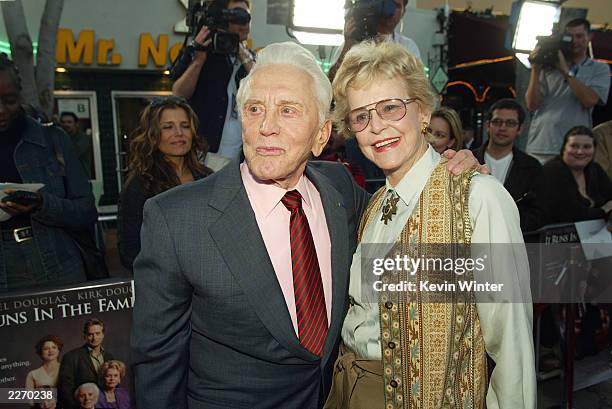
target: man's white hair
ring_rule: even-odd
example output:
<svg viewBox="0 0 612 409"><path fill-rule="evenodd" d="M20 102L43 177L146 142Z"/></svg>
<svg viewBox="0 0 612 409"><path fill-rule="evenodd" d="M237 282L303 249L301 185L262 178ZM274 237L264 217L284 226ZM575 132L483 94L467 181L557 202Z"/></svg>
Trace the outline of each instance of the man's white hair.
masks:
<svg viewBox="0 0 612 409"><path fill-rule="evenodd" d="M250 83L255 72L264 67L272 65L289 65L303 70L312 78L314 87L314 94L317 100L320 125L329 117L329 111L332 99L332 90L331 85L327 77L322 70L311 52L299 45L293 42L283 42L281 43L274 43L267 46L257 55L257 61L249 73L241 82L237 95L237 104L239 112L241 112L245 102L248 98L250 93Z"/></svg>
<svg viewBox="0 0 612 409"><path fill-rule="evenodd" d="M74 398L78 400L79 395L82 388L83 389L90 388L94 390L95 399L97 400L99 396L100 392L100 390L97 385L97 384L90 382L86 383L84 383L79 386L74 392Z"/></svg>

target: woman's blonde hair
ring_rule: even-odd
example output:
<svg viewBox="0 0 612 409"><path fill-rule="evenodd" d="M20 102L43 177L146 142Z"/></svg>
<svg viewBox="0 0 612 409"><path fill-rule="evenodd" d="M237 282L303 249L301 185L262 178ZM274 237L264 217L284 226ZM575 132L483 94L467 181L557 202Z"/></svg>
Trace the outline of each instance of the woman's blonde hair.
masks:
<svg viewBox="0 0 612 409"><path fill-rule="evenodd" d="M352 47L345 57L334 79L332 86L335 103L332 119L338 131L346 137L351 135L346 123L346 118L350 110L347 94L349 87L360 88L373 83L381 78L390 79L397 78L403 81L412 98L416 98L422 112L429 115L434 109L437 102L437 98L432 90L423 65L419 58L409 52L401 45L389 42L366 41Z"/></svg>
<svg viewBox="0 0 612 409"><path fill-rule="evenodd" d="M448 123L450 130L450 137L454 139L454 145L448 148L455 150L459 150L463 149L463 129L461 120L458 113L454 109L446 107L440 107L434 111L431 115L432 118L436 117L444 120Z"/></svg>
<svg viewBox="0 0 612 409"><path fill-rule="evenodd" d="M118 371L121 379L125 378L126 370L126 366L122 361L116 360L110 360L104 362L100 370L100 373L103 377L109 369L114 369Z"/></svg>

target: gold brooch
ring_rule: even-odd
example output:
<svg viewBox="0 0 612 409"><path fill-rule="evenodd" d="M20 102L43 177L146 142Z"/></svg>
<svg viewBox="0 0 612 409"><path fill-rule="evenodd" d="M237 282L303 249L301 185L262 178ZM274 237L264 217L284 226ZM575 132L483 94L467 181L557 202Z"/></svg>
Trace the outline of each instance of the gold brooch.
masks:
<svg viewBox="0 0 612 409"><path fill-rule="evenodd" d="M387 198L383 206L382 211L381 222L382 220L386 226L388 221L392 221L392 217L397 213L397 204L399 201L399 196L392 190L391 193Z"/></svg>

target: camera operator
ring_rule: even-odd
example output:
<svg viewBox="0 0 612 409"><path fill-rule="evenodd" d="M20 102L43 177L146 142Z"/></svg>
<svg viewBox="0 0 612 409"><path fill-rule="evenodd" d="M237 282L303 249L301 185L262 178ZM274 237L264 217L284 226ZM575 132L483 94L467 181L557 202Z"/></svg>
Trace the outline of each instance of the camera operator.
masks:
<svg viewBox="0 0 612 409"><path fill-rule="evenodd" d="M547 47L539 46L529 55L532 65L529 84L525 95L527 108L534 113L529 131L526 151L543 163L557 155L560 150L564 134L571 128L580 125L592 128L592 108L598 104L606 104L610 83L610 71L606 64L594 61L587 55L588 45L591 39L590 24L588 20L580 18L569 21L565 27L565 35L571 36L571 43L566 47L560 46L556 53L555 61L551 64L544 57Z"/></svg>
<svg viewBox="0 0 612 409"><path fill-rule="evenodd" d="M337 49L332 58L335 62L330 69L328 76L332 82L335 75L343 60L345 54L350 50L352 46L366 39L376 38L398 43L420 59L420 53L417 44L411 39L401 34L400 28L395 29L401 21L405 13L408 0L356 0L346 17L344 31L345 42ZM359 7L365 8L380 9L380 14L375 33L367 33L367 28L364 32L363 24L367 24L367 21L356 21L355 15Z"/></svg>
<svg viewBox="0 0 612 409"><path fill-rule="evenodd" d="M213 42L214 30L205 25L198 31L192 44L193 56L189 65L173 84L173 94L187 98L198 116L199 122L198 134L207 141L208 151L227 158L233 158L241 152L242 145L241 128L236 109L235 97L240 80L245 77L253 66L255 55L245 44L250 28L250 14L247 23L237 24L230 18L226 29L216 29L239 35L237 52L228 53L222 52L215 52ZM208 8L215 7L230 10L240 8L248 13L250 8L250 0L208 0Z"/></svg>

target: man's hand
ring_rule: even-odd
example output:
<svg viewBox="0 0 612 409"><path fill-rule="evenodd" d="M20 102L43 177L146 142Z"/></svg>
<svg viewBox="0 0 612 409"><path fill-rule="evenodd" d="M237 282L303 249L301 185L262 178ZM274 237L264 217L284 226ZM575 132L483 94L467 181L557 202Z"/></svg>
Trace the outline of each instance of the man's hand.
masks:
<svg viewBox="0 0 612 409"><path fill-rule="evenodd" d="M24 214L29 214L35 211L41 207L42 203L42 196L38 193L36 193L39 198L38 202L33 204L28 205L24 205L13 202L4 202L0 201L0 208L12 216ZM11 189L7 189L2 192L8 195L16 191L17 190Z"/></svg>
<svg viewBox="0 0 612 409"><path fill-rule="evenodd" d="M569 71L569 67L565 58L564 54L559 50L558 53L558 61L556 65L558 70L566 77Z"/></svg>
<svg viewBox="0 0 612 409"><path fill-rule="evenodd" d="M246 45L242 42L239 43L238 52L238 57L240 61L248 73L251 69L254 63L254 61L247 49Z"/></svg>
<svg viewBox="0 0 612 409"><path fill-rule="evenodd" d="M606 213L608 213L612 211L612 200L610 200L601 207L602 210Z"/></svg>
<svg viewBox="0 0 612 409"><path fill-rule="evenodd" d="M464 171L470 169L474 170L482 174L488 174L490 173L487 165L480 165L471 151L467 149L463 149L457 152L451 149L444 151L442 155L448 159L447 168L448 170L455 175L459 175Z"/></svg>
<svg viewBox="0 0 612 409"><path fill-rule="evenodd" d="M535 61L538 57L538 55L540 51L540 47L535 47L531 52L529 55L528 59L533 69L539 70L540 68L540 64L536 63Z"/></svg>
<svg viewBox="0 0 612 409"><path fill-rule="evenodd" d="M194 39L195 43L203 47L208 48L211 44L212 40L213 39L209 38L211 32L207 26L203 26L198 33ZM207 52L202 50L196 50L194 59L205 60L207 56Z"/></svg>

